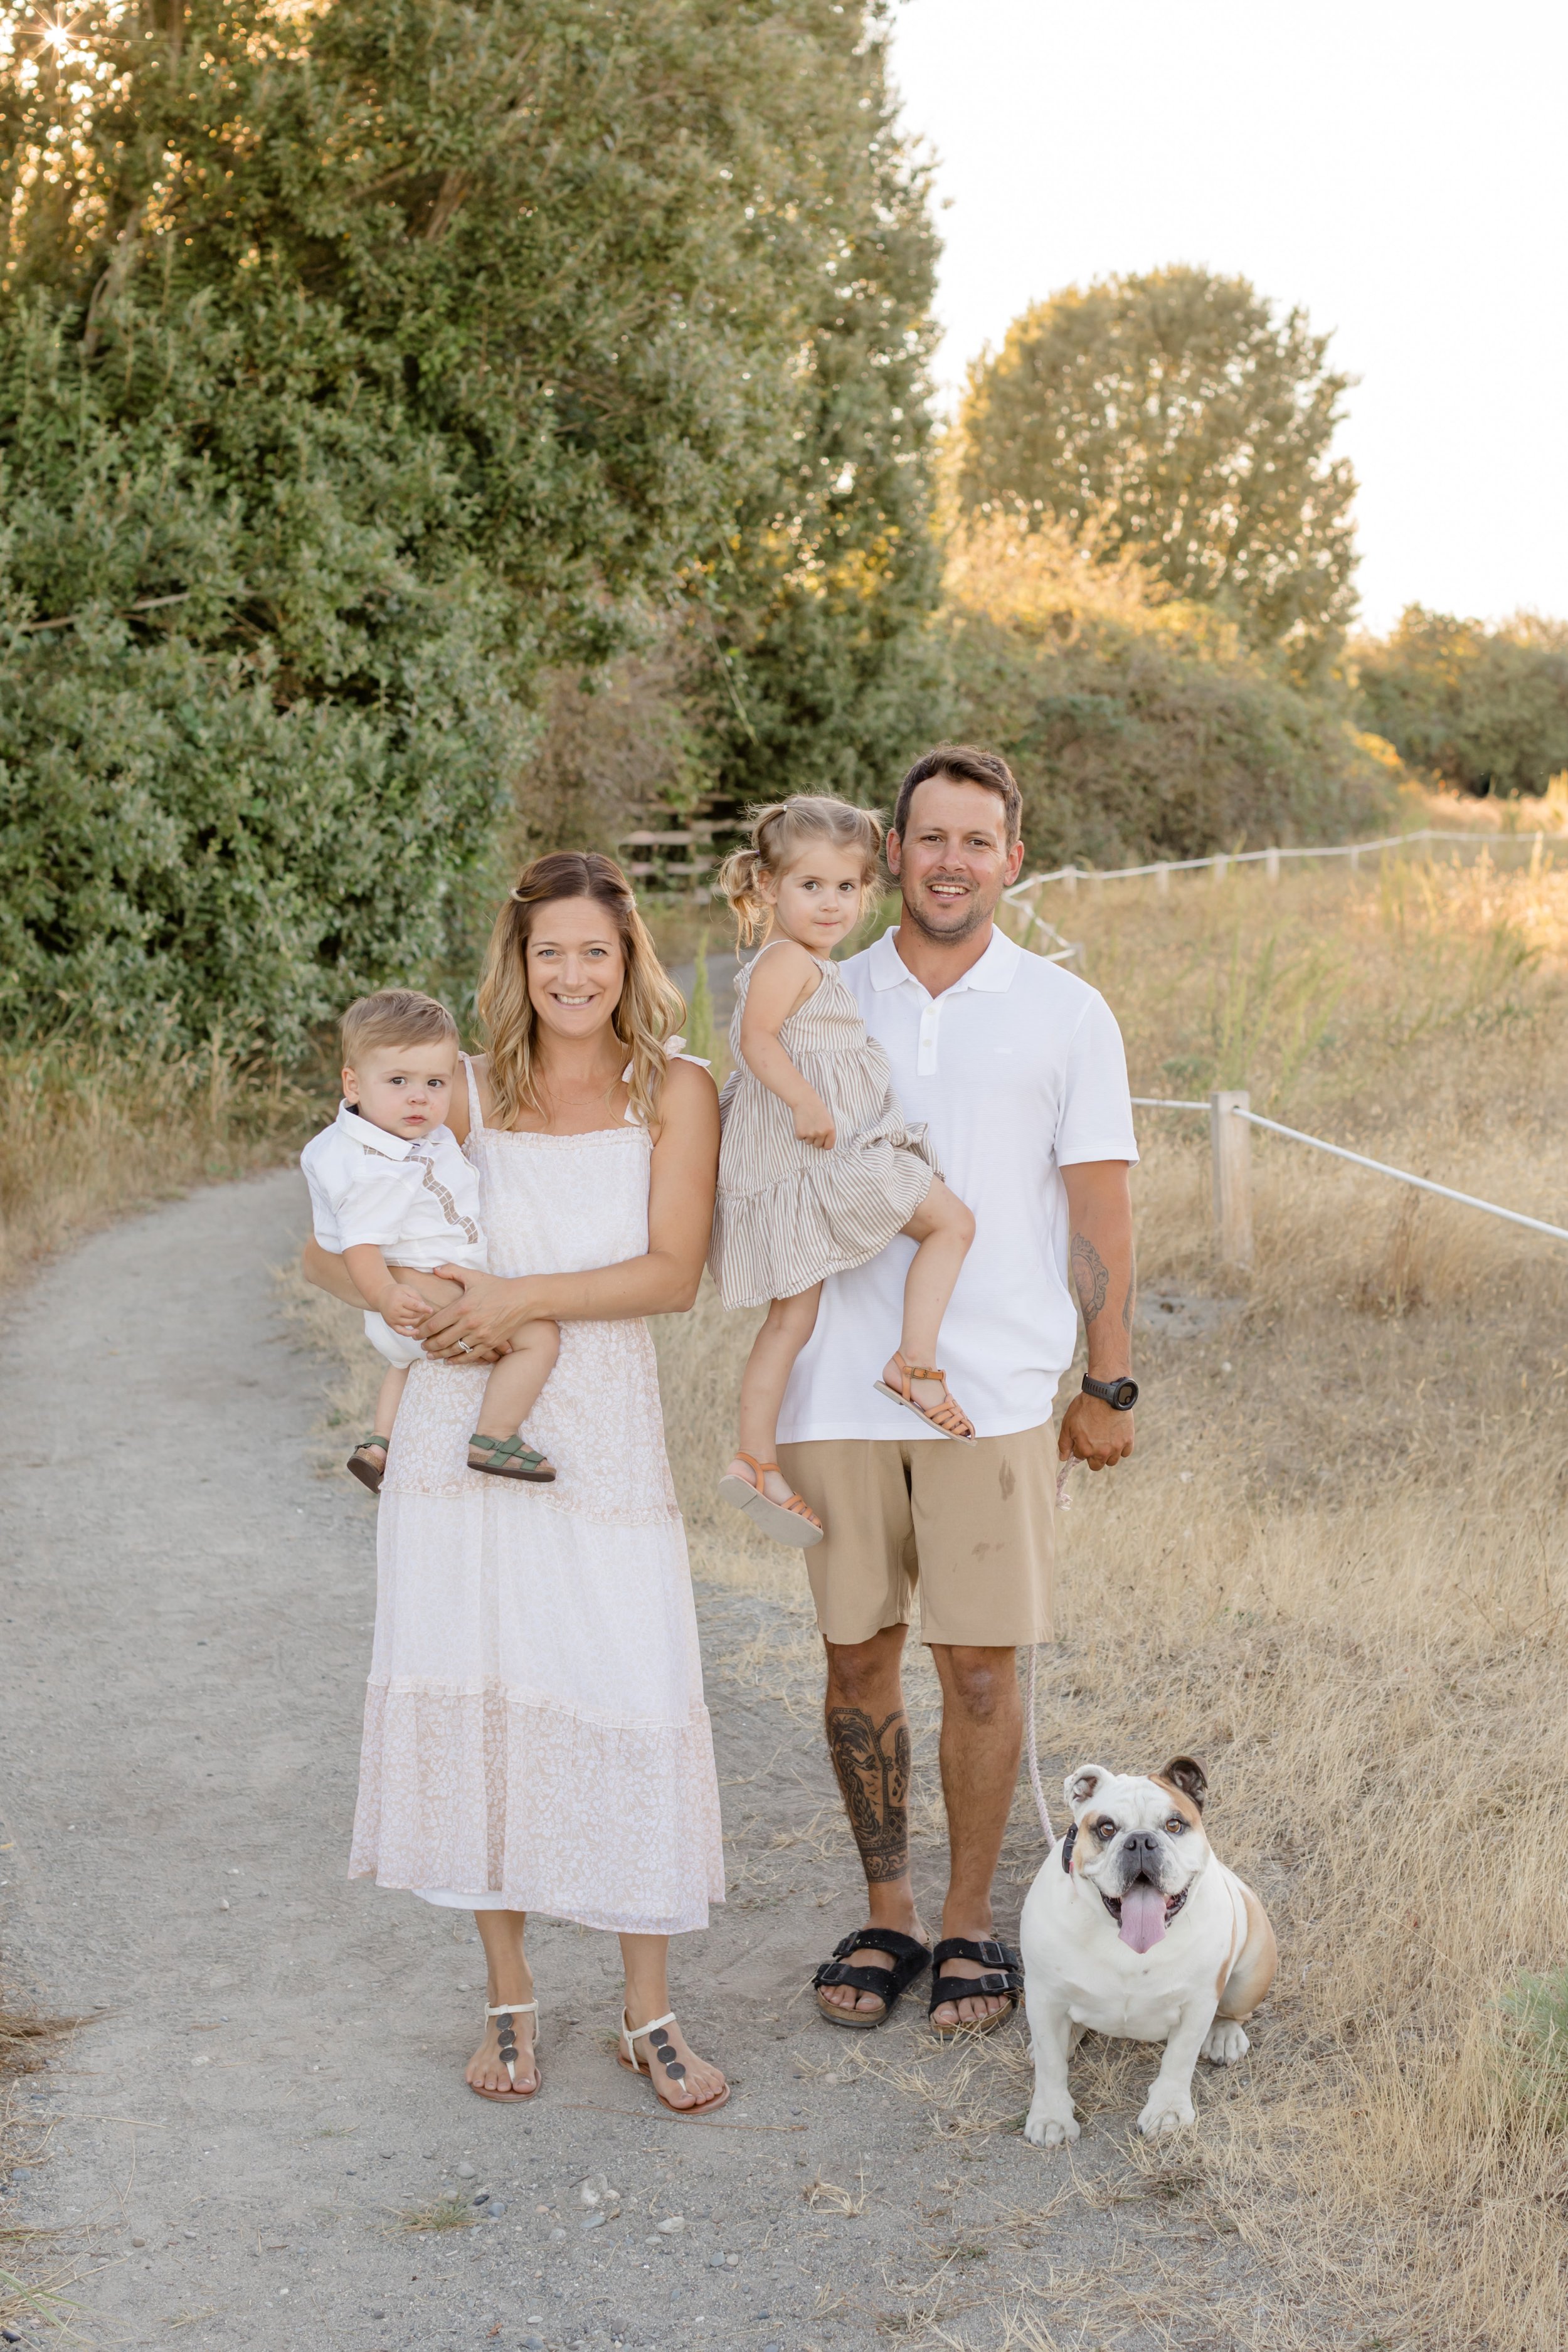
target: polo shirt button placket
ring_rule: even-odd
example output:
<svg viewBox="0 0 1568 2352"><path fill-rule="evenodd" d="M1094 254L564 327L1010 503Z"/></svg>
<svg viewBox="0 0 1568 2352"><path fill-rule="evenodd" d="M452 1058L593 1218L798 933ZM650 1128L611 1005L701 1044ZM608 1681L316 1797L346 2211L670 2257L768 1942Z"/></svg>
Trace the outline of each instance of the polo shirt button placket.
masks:
<svg viewBox="0 0 1568 2352"><path fill-rule="evenodd" d="M940 1000L930 1000L922 1010L920 1027L917 1074L921 1076L938 1075L938 1048L940 1020Z"/></svg>

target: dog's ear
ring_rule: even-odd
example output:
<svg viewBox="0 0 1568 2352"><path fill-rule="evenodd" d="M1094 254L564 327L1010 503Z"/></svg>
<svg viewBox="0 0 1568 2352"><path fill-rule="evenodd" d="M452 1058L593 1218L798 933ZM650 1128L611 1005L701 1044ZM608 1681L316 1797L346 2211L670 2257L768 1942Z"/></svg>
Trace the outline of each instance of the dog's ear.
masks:
<svg viewBox="0 0 1568 2352"><path fill-rule="evenodd" d="M1207 1788L1206 1775L1201 1762L1190 1757L1178 1756L1166 1764L1159 1777L1181 1790L1190 1798L1201 1812L1204 1807Z"/></svg>
<svg viewBox="0 0 1568 2352"><path fill-rule="evenodd" d="M1111 1777L1107 1769L1097 1764L1088 1764L1078 1768L1068 1775L1064 1782L1064 1791L1068 1806L1074 1810L1089 1802L1102 1781Z"/></svg>

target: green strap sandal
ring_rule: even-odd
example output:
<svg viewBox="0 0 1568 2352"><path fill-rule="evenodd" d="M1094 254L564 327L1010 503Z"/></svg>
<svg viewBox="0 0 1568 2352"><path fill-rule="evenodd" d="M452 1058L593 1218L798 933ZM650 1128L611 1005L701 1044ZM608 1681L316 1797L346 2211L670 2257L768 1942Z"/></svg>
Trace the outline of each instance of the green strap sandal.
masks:
<svg viewBox="0 0 1568 2352"><path fill-rule="evenodd" d="M527 1446L518 1435L500 1440L477 1432L469 1437L469 1468L481 1474L532 1483L553 1483L557 1473L544 1455ZM489 1459L474 1460L476 1451L483 1452Z"/></svg>
<svg viewBox="0 0 1568 2352"><path fill-rule="evenodd" d="M349 1472L374 1494L378 1494L382 1486L390 1438L374 1432L363 1437L357 1444L345 1466ZM370 1458L369 1449L381 1449L382 1459L379 1464Z"/></svg>

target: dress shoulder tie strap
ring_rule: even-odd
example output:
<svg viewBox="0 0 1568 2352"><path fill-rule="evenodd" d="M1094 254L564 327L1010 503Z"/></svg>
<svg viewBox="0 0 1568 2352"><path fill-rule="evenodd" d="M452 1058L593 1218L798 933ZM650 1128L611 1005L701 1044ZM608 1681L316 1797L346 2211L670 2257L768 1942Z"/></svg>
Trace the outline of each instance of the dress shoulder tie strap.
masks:
<svg viewBox="0 0 1568 2352"><path fill-rule="evenodd" d="M686 1039L684 1035L678 1034L664 1041L664 1051L668 1059L680 1059L707 1069L712 1067L710 1059L685 1053ZM640 1127L643 1123L629 1102L623 1116L624 1123ZM622 1083L629 1085L634 1074L634 1065L629 1061L622 1074Z"/></svg>
<svg viewBox="0 0 1568 2352"><path fill-rule="evenodd" d="M470 1133L482 1133L485 1129L485 1122L480 1103L479 1091L471 1057L465 1052L461 1058L467 1079L470 1129Z"/></svg>

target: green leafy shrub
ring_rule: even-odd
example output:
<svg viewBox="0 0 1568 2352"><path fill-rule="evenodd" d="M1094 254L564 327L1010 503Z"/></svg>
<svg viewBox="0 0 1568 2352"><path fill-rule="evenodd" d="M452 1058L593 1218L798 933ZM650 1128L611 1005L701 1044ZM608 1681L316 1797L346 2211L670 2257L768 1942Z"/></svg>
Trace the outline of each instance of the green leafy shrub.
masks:
<svg viewBox="0 0 1568 2352"><path fill-rule="evenodd" d="M763 9L716 0L339 0L303 13L289 0L195 0L167 15L92 1L58 26L7 4L9 47L0 43L0 185L10 226L0 299L0 873L6 1021L22 1034L169 1021L187 1043L221 1020L283 1053L355 990L427 971L521 804L551 682L648 642L650 611L669 612L721 683L731 643L752 649L752 705L765 715L799 667L783 608L811 582L861 583L815 601L811 695L824 742L883 723L876 682L931 601L920 472L922 344L912 320L930 272L922 199L890 139L874 9L796 0ZM769 730L721 696L749 751ZM714 765L727 755L722 716L707 740Z"/></svg>
<svg viewBox="0 0 1568 2352"><path fill-rule="evenodd" d="M1158 600L1136 558L1094 562L1067 535L1044 528L1024 530L1005 520L980 523L953 534L944 609L954 731L1002 749L1024 785L1026 838L1031 863L1110 866L1277 842L1334 838L1387 823L1392 795L1383 772L1357 745L1337 700L1297 687L1275 662L1247 650L1235 628L1204 607Z"/></svg>
<svg viewBox="0 0 1568 2352"><path fill-rule="evenodd" d="M1393 743L1405 760L1461 790L1479 794L1543 793L1552 777L1568 769L1568 626L1522 615L1496 629L1412 605L1387 639L1358 647L1358 700L1365 726Z"/></svg>
<svg viewBox="0 0 1568 2352"><path fill-rule="evenodd" d="M1510 2063L1514 2087L1526 2105L1552 2127L1560 2130L1568 2119L1568 1969L1545 1975L1521 1975L1503 1996L1504 2051Z"/></svg>

